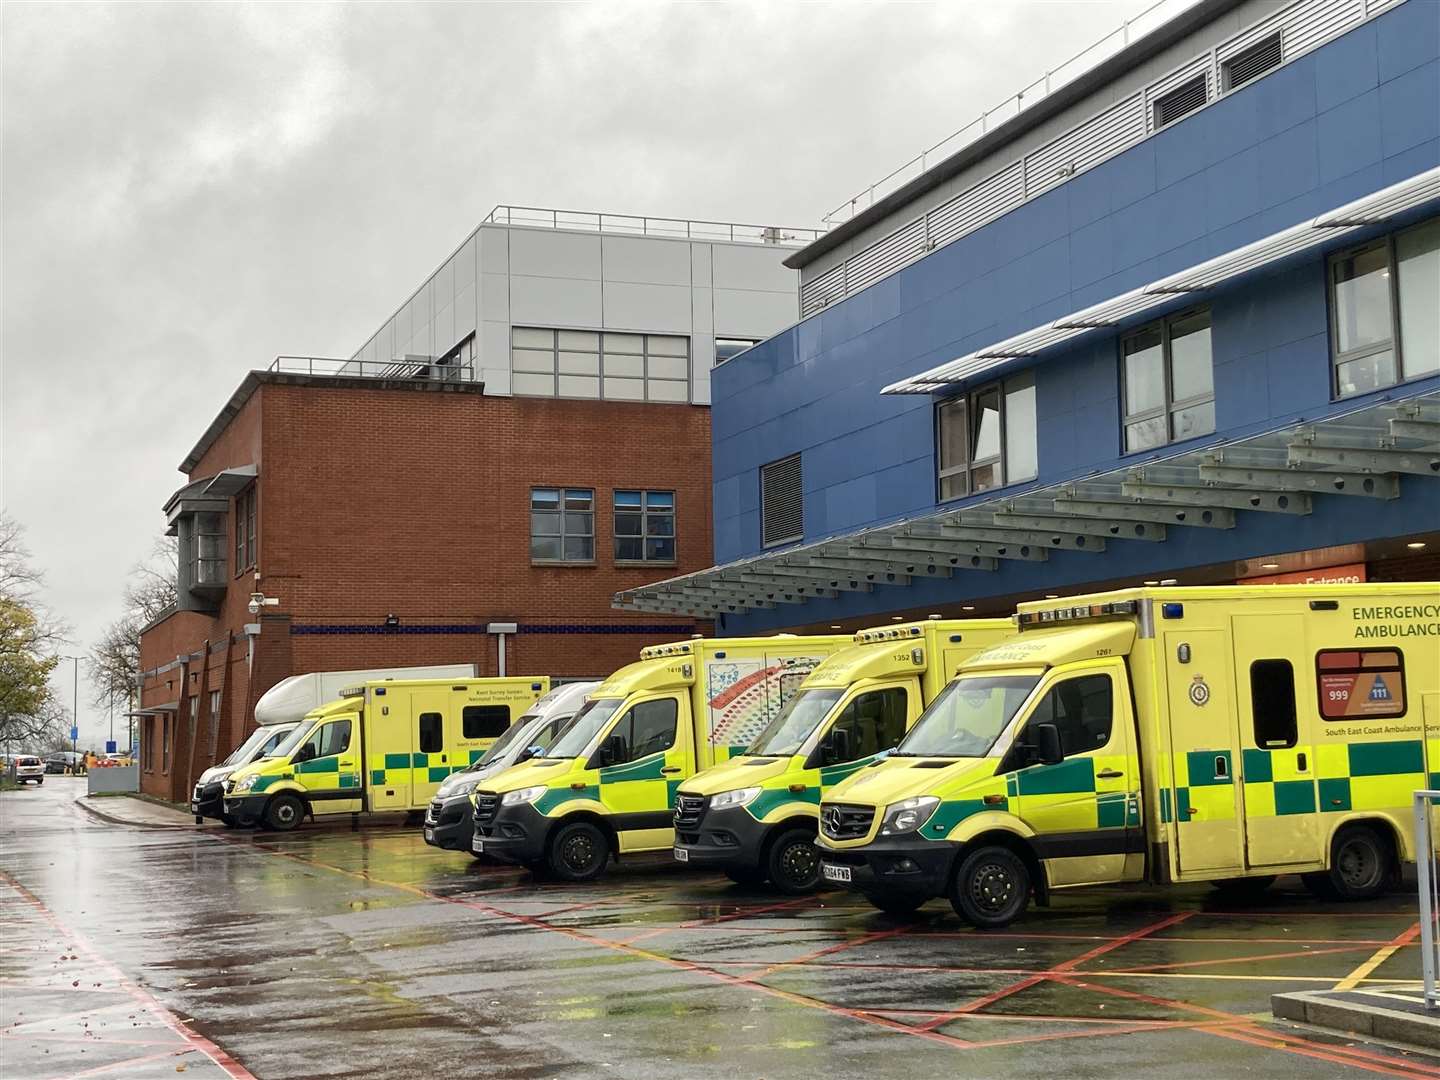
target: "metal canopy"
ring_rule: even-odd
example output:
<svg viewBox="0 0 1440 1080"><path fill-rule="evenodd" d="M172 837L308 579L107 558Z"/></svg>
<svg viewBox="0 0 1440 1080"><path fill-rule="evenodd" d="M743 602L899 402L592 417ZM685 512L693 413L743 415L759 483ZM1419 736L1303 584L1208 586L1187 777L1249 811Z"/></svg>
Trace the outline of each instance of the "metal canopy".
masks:
<svg viewBox="0 0 1440 1080"><path fill-rule="evenodd" d="M805 604L814 599L883 586L906 588L917 578L946 578L958 571L990 572L1011 560L1041 561L1053 550L1100 555L1112 544L1163 543L1186 528L1229 529L1243 523L1246 512L1306 516L1319 499L1345 498L1362 513L1367 499L1440 499L1440 390L1357 409L1328 419L1288 426L1246 439L1194 449L1080 479L986 499L760 555L616 594L613 606L621 610L673 613L702 617Z"/></svg>
<svg viewBox="0 0 1440 1080"><path fill-rule="evenodd" d="M1198 298L1210 289L1303 252L1328 244L1350 233L1386 220L1440 198L1440 166L1262 239L1106 301L886 386L882 394L932 394L1012 362L1033 358L1041 352L1101 328L1111 328L1186 297Z"/></svg>
<svg viewBox="0 0 1440 1080"><path fill-rule="evenodd" d="M246 465L224 470L214 476L204 488L203 492L204 498L229 498L239 493L258 476L258 467L254 464Z"/></svg>

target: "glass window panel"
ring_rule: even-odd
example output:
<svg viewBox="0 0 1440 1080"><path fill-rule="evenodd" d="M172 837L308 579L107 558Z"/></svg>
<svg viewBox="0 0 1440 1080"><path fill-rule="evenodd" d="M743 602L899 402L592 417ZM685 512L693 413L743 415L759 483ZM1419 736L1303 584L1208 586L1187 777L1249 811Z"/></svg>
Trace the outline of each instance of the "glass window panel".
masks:
<svg viewBox="0 0 1440 1080"><path fill-rule="evenodd" d="M600 395L600 382L599 377L571 375L559 375L558 380L558 394L563 397L599 399Z"/></svg>
<svg viewBox="0 0 1440 1080"><path fill-rule="evenodd" d="M598 332L586 331L567 331L563 330L558 332L558 347L562 350L570 350L586 352L598 352L600 345L600 336Z"/></svg>
<svg viewBox="0 0 1440 1080"><path fill-rule="evenodd" d="M688 338L682 337L660 336L652 335L647 338L648 351L652 356L659 355L674 357L688 357Z"/></svg>
<svg viewBox="0 0 1440 1080"><path fill-rule="evenodd" d="M646 515L646 533L651 536L674 536L674 520L673 515L666 513L652 513Z"/></svg>
<svg viewBox="0 0 1440 1080"><path fill-rule="evenodd" d="M1200 397L1213 396L1213 369L1211 349L1211 314L1206 310L1175 320L1171 325L1171 392L1173 401L1184 401Z"/></svg>
<svg viewBox="0 0 1440 1080"><path fill-rule="evenodd" d="M727 361L742 352L752 347L756 342L746 339L739 339L717 338L715 342L715 365L717 366Z"/></svg>
<svg viewBox="0 0 1440 1080"><path fill-rule="evenodd" d="M1376 354L1337 365L1337 384L1340 397L1365 393L1392 385L1396 381L1393 351L1385 350Z"/></svg>
<svg viewBox="0 0 1440 1080"><path fill-rule="evenodd" d="M646 540L646 559L662 561L675 561L675 542L673 538L667 537L651 537Z"/></svg>
<svg viewBox="0 0 1440 1080"><path fill-rule="evenodd" d="M640 401L644 401L644 380L605 377L604 382L604 395L605 399Z"/></svg>
<svg viewBox="0 0 1440 1080"><path fill-rule="evenodd" d="M647 507L653 509L668 509L674 507L674 493L666 491L647 491L645 495L645 502Z"/></svg>
<svg viewBox="0 0 1440 1080"><path fill-rule="evenodd" d="M643 540L638 536L628 537L616 536L615 541L615 559L625 561L641 561L643 556Z"/></svg>
<svg viewBox="0 0 1440 1080"><path fill-rule="evenodd" d="M1166 439L1166 420L1163 415L1125 425L1126 451L1132 452L1165 445Z"/></svg>
<svg viewBox="0 0 1440 1080"><path fill-rule="evenodd" d="M1388 251L1387 246L1383 244L1337 259L1333 265L1335 301L1336 349L1341 353L1389 342L1392 334L1390 305Z"/></svg>
<svg viewBox="0 0 1440 1080"><path fill-rule="evenodd" d="M1440 371L1440 217L1396 236L1396 247L1402 359L1405 378L1409 379Z"/></svg>
<svg viewBox="0 0 1440 1080"><path fill-rule="evenodd" d="M617 512L615 516L615 524L614 531L617 536L640 536L642 532L642 513Z"/></svg>
<svg viewBox="0 0 1440 1080"><path fill-rule="evenodd" d="M966 474L962 471L948 476L940 477L940 497L942 501L960 497L968 493Z"/></svg>
<svg viewBox="0 0 1440 1080"><path fill-rule="evenodd" d="M559 369L561 373L583 375L599 375L600 359L598 353L568 352L560 352L559 357Z"/></svg>
<svg viewBox="0 0 1440 1080"><path fill-rule="evenodd" d="M593 505L593 491L586 489L565 489L565 504L567 509L574 510L589 510Z"/></svg>
<svg viewBox="0 0 1440 1080"><path fill-rule="evenodd" d="M982 491L1001 486L1000 470L997 462L970 469L972 487L975 492Z"/></svg>
<svg viewBox="0 0 1440 1080"><path fill-rule="evenodd" d="M519 327L514 327L512 331L512 345L517 346L524 346L544 348L554 348L554 331Z"/></svg>
<svg viewBox="0 0 1440 1080"><path fill-rule="evenodd" d="M1034 478L1038 472L1036 393L1033 372L1006 381L1005 387L1005 471L1008 482L1013 483Z"/></svg>
<svg viewBox="0 0 1440 1080"><path fill-rule="evenodd" d="M554 352L523 349L513 349L512 354L512 368L518 372L530 372L534 373L551 372L555 371L555 356Z"/></svg>
<svg viewBox="0 0 1440 1080"><path fill-rule="evenodd" d="M976 395L974 399L977 418L972 435L972 462L1000 456L1001 446L1000 395L998 390L988 390Z"/></svg>
<svg viewBox="0 0 1440 1080"><path fill-rule="evenodd" d="M604 349L606 353L624 353L638 355L643 354L643 339L641 335L631 334L605 333L604 338Z"/></svg>
<svg viewBox="0 0 1440 1080"><path fill-rule="evenodd" d="M939 406L939 462L941 470L947 470L966 463L967 443L965 416L965 403L962 399Z"/></svg>
<svg viewBox="0 0 1440 1080"><path fill-rule="evenodd" d="M638 490L616 490L614 494L614 502L616 507L635 508L640 508L642 504L642 492Z"/></svg>
<svg viewBox="0 0 1440 1080"><path fill-rule="evenodd" d="M1196 437L1215 432L1214 401L1200 403L1175 410L1172 416L1173 439L1177 441Z"/></svg>
<svg viewBox="0 0 1440 1080"><path fill-rule="evenodd" d="M567 512L564 516L564 531L567 536L582 536L591 534L593 530L590 514L585 512Z"/></svg>
<svg viewBox="0 0 1440 1080"><path fill-rule="evenodd" d="M651 355L648 360L648 373L651 378L677 379L684 380L688 378L688 360L682 357L660 356Z"/></svg>
<svg viewBox="0 0 1440 1080"><path fill-rule="evenodd" d="M1127 338L1123 346L1124 351L1125 403L1127 415L1134 415L1165 406L1165 396L1163 362L1163 344L1161 331L1158 327Z"/></svg>
<svg viewBox="0 0 1440 1080"><path fill-rule="evenodd" d="M653 379L648 381L648 400L655 401L679 403L688 401L688 384L684 381L658 380Z"/></svg>
<svg viewBox="0 0 1440 1080"><path fill-rule="evenodd" d="M531 512L531 533L535 536L558 536L561 532L561 518L559 513L549 512Z"/></svg>
<svg viewBox="0 0 1440 1080"><path fill-rule="evenodd" d="M555 381L553 376L540 374L526 374L517 372L512 377L512 393L524 396L555 396Z"/></svg>
<svg viewBox="0 0 1440 1080"><path fill-rule="evenodd" d="M564 559L572 561L588 561L593 560L593 537L586 536L582 537L573 537L567 536L564 541Z"/></svg>
<svg viewBox="0 0 1440 1080"><path fill-rule="evenodd" d="M551 509L558 508L560 495L558 489L545 489L533 488L531 495L531 505L533 509Z"/></svg>
<svg viewBox="0 0 1440 1080"><path fill-rule="evenodd" d="M644 375L644 358L637 356L624 356L607 353L604 359L604 371L607 376L640 377Z"/></svg>
<svg viewBox="0 0 1440 1080"><path fill-rule="evenodd" d="M531 537L531 559L537 559L560 560L562 551L561 542L559 537Z"/></svg>

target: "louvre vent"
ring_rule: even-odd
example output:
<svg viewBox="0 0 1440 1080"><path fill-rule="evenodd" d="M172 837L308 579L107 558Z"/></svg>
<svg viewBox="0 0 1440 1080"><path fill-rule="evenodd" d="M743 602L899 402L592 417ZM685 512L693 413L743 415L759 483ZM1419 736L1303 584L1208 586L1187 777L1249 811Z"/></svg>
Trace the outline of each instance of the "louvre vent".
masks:
<svg viewBox="0 0 1440 1080"><path fill-rule="evenodd" d="M1246 84L1268 71L1280 65L1282 58L1282 36L1280 30L1224 61L1222 65L1223 89L1228 92Z"/></svg>
<svg viewBox="0 0 1440 1080"><path fill-rule="evenodd" d="M767 547L800 539L803 535L803 508L800 455L796 454L784 459L762 466L760 471L762 500L761 513L762 544Z"/></svg>
<svg viewBox="0 0 1440 1080"><path fill-rule="evenodd" d="M1181 84L1173 90L1154 100L1153 105L1153 127L1157 130L1178 120L1204 106L1208 101L1206 76L1202 73Z"/></svg>

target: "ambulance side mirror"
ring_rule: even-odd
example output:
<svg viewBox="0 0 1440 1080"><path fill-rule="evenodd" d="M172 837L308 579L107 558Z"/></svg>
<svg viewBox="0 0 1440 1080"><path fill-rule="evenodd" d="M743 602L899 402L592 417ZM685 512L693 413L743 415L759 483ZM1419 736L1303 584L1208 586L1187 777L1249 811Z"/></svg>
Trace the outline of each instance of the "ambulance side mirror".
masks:
<svg viewBox="0 0 1440 1080"><path fill-rule="evenodd" d="M1051 723L1034 724L1030 731L1038 763L1046 765L1058 764L1063 761L1064 756L1058 727Z"/></svg>
<svg viewBox="0 0 1440 1080"><path fill-rule="evenodd" d="M315 748L311 745L307 743L299 748L293 756L292 763L299 763L310 760L316 756Z"/></svg>
<svg viewBox="0 0 1440 1080"><path fill-rule="evenodd" d="M625 756L626 744L624 736L612 733L600 746L597 756L602 767L614 764L623 760Z"/></svg>
<svg viewBox="0 0 1440 1080"><path fill-rule="evenodd" d="M849 732L843 728L838 727L830 732L828 743L828 755L831 764L843 763L850 760L850 747Z"/></svg>

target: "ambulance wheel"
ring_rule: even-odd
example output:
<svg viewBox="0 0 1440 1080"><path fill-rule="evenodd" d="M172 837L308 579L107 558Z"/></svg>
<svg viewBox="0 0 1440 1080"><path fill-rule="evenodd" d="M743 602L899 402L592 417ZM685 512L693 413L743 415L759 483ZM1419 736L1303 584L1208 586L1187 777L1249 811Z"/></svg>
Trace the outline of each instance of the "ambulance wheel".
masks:
<svg viewBox="0 0 1440 1080"><path fill-rule="evenodd" d="M1023 860L1006 846L982 846L967 855L956 872L950 894L952 906L958 915L978 928L988 929L1005 927L1020 916L1028 905L1031 889L1030 873Z"/></svg>
<svg viewBox="0 0 1440 1080"><path fill-rule="evenodd" d="M1263 876L1247 877L1213 880L1209 882L1219 898L1224 901L1245 902L1257 899L1266 893L1277 879L1273 874Z"/></svg>
<svg viewBox="0 0 1440 1080"><path fill-rule="evenodd" d="M879 911L896 919L912 919L927 900L923 898L907 894L886 894L864 893L865 899Z"/></svg>
<svg viewBox="0 0 1440 1080"><path fill-rule="evenodd" d="M748 887L752 887L762 885L766 879L764 873L758 870L751 869L727 868L724 872L725 876L735 884Z"/></svg>
<svg viewBox="0 0 1440 1080"><path fill-rule="evenodd" d="M272 799L267 805L264 814L264 822L267 827L276 831L291 831L300 824L304 813L304 805L295 795L281 794Z"/></svg>
<svg viewBox="0 0 1440 1080"><path fill-rule="evenodd" d="M603 831L591 822L581 821L562 826L556 833L549 847L546 862L547 869L555 876L565 881L582 882L593 880L601 875L605 869L610 855L609 842Z"/></svg>
<svg viewBox="0 0 1440 1080"><path fill-rule="evenodd" d="M225 827L230 828L235 828L239 826L239 820L233 815L222 813L221 820Z"/></svg>
<svg viewBox="0 0 1440 1080"><path fill-rule="evenodd" d="M1391 857L1389 847L1373 829L1363 826L1350 826L1339 831L1333 843L1330 870L1322 875L1315 875L1323 893L1342 900L1365 900L1380 896L1385 890L1391 872ZM1313 892L1316 886L1307 881Z"/></svg>
<svg viewBox="0 0 1440 1080"><path fill-rule="evenodd" d="M773 887L782 894L799 895L813 891L818 883L820 875L820 859L813 842L815 836L808 829L800 828L781 833L770 845L766 861L767 875Z"/></svg>

